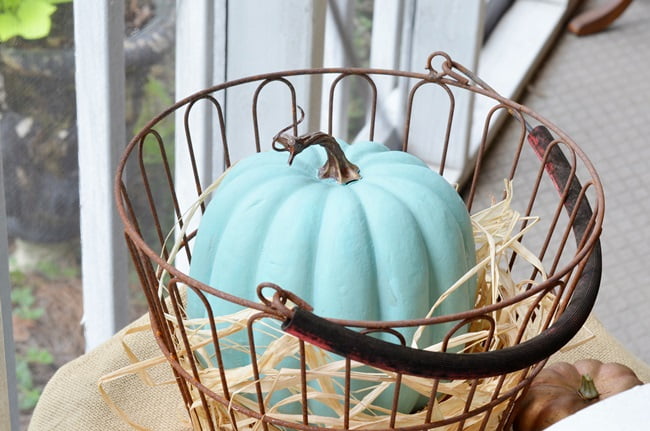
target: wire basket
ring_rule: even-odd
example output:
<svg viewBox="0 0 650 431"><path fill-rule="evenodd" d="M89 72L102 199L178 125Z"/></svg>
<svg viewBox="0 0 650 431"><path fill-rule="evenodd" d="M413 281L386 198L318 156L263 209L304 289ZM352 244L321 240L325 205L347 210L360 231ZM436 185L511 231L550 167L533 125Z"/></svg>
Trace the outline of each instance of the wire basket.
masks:
<svg viewBox="0 0 650 431"><path fill-rule="evenodd" d="M370 69L328 68L286 71L243 78L208 88L176 103L145 126L130 142L118 166L115 188L118 211L125 227L126 241L148 303L152 326L157 342L172 368L194 429L374 429L509 430L516 402L546 360L576 336L592 309L600 283L601 257L599 238L603 219L604 203L602 187L594 168L579 147L561 130L530 109L500 96L477 76L440 51L429 56L425 73ZM548 266L544 275L515 249L508 257L507 269L527 280L513 297L498 296L495 301L457 314L388 322L331 319L311 313L310 305L271 281L257 287L258 298L241 298L189 277L188 264L198 229L181 202L201 202L218 175L206 175L199 167L193 144L200 137L191 120L212 111L215 128L212 158L227 168L247 154L266 150L276 132L288 123L297 137L299 128L313 127L297 118L304 105L307 119L319 117L317 105L298 102L312 99L319 84L327 101L323 118L330 134L341 116L339 98L346 98L343 83L351 79L362 83L366 96L365 139L373 140L386 107L402 114L400 127L394 127L391 135L399 150L413 150L412 130L427 121L417 115L429 99L442 97L447 106L438 135L431 138L432 165L447 177L454 167L448 155L455 144L457 100L471 94L475 104L489 104L485 118L473 120L481 136L469 183L461 190L469 211L504 190L491 191L482 184L483 166L489 161L488 143L496 122L506 122L514 132L511 160L496 160L504 179L515 185L524 217L542 212L540 234L518 236L517 243L534 251L534 258ZM297 410L291 415L268 407L269 393L259 349L255 348L256 328L272 328L295 342L295 388L283 396L296 400ZM252 359L247 393L244 397L220 355L227 341L215 302L236 304L246 311L238 324L247 336L243 344ZM307 356L316 351L329 352L342 364L332 378L340 409L330 423L311 404L316 376ZM379 330L399 337L399 327L448 325L447 335L436 350L410 348L405 340L393 342L368 335ZM390 403L370 415L358 402L354 379L367 369L389 382ZM185 301L189 291L201 299L210 318L203 331L206 339L195 345L196 323L186 323ZM516 306L517 323L510 344L493 349L490 340L499 337L492 316ZM467 351L449 348L452 337L477 324L488 337ZM196 184L191 196L176 187L173 173L180 154L188 154L191 168L181 173ZM230 113L245 105L250 118L248 130L227 130L223 106L225 99ZM417 416L400 409L400 400L408 390L407 382L417 382L422 400ZM209 345L216 363L209 385L202 370L209 367L197 352ZM406 91L402 101L391 98L382 89L387 79ZM440 406L456 402L458 406L453 414L443 414ZM524 218L515 231L523 232L529 222ZM455 383L456 395L442 388ZM284 123L264 124L266 116ZM205 202L194 206L198 213L205 211ZM548 305L543 315L539 312L542 302ZM272 86L272 96L263 101ZM278 110L286 115L279 121ZM439 94L427 93L433 87Z"/></svg>

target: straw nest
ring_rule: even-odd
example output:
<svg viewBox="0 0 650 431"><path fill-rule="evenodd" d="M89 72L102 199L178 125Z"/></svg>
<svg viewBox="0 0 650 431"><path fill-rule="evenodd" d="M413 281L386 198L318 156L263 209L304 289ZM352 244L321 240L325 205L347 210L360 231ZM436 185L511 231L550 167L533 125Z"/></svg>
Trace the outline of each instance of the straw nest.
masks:
<svg viewBox="0 0 650 431"><path fill-rule="evenodd" d="M259 420L233 408L238 405L256 412L261 411L256 397L258 387L263 390L265 415L300 425L304 419L299 410L288 408L299 404L301 399L301 371L298 365L300 350L298 339L281 331L277 322L271 319L260 320L254 327L273 340L262 349L257 348L257 364L260 378L255 380L252 365L223 370L228 387L223 388L220 370L209 365L215 363L208 321L179 319L174 315L167 315L175 330L179 363L191 373L189 355L204 365L198 370L200 383L228 401L224 404L208 398L208 413L201 401L200 391L190 384L194 402L190 408L191 425L196 429L209 429L208 420L217 429L234 429L231 422L236 421L237 429L263 429ZM352 393L347 417L349 429L388 429L392 420L400 427L422 425L427 418L431 421L459 420L463 422L462 430L495 429L508 407L508 398L515 395L528 370L477 380L433 380L404 375L400 377L402 390L412 390L429 399L435 389L434 401L430 407L391 416L391 411L377 401L381 397L392 396L397 378L396 374L351 361L350 380L362 382L361 389ZM505 199L471 216L476 246L476 266L454 285L431 306L430 315L455 288L474 275L478 277L478 291L475 307L483 307L520 294L525 287L534 285L546 279L546 272L536 255L524 247L519 240L537 225L538 217L524 217L512 208L512 184L505 181ZM419 335L424 328L419 328L413 340L408 340L411 346L434 351L447 350L462 352L500 349L529 339L540 333L551 317L555 296L551 291L543 296L535 295L510 306L490 313L491 325L485 320L476 320L463 332L450 338L447 345L423 346L419 344ZM305 342L307 398L327 407L328 414L322 414L323 409L310 410L309 425L327 428L343 428L345 405L343 383L347 360ZM232 335L246 330L247 321L257 310L244 309L236 314L216 317L221 350L234 349L250 353L249 348L233 341ZM132 374L143 376L148 368L160 363L162 357L142 361L130 354L133 365L104 377L99 385ZM509 268L509 261L514 252L537 272L534 280L514 280ZM497 397L505 398L485 414L466 414L493 401ZM106 401L126 421L136 426L115 404L105 390L100 390ZM193 351L188 354L181 341L180 327L184 328ZM458 422L435 429L458 430ZM171 263L180 247L178 242L172 249ZM160 290L161 298L166 296L165 286L161 281ZM219 185L218 181L203 194L208 195ZM157 383L148 380L147 384L174 384L170 381ZM197 211L198 205L188 212L189 218ZM280 429L269 425L268 429Z"/></svg>

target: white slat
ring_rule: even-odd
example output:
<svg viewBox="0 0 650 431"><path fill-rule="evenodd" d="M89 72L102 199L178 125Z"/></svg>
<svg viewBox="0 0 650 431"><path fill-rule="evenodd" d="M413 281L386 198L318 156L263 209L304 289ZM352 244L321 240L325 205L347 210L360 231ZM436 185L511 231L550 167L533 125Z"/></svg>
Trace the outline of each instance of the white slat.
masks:
<svg viewBox="0 0 650 431"><path fill-rule="evenodd" d="M566 16L573 10L575 1L568 0L538 1L516 1L506 12L482 49L478 67L478 75L502 96L516 100L521 93L557 37L563 31ZM470 153L477 153L483 131L483 122L476 121L472 129L472 138L470 144ZM484 119L494 103L486 98L478 98L475 107L475 118ZM501 109L497 114L499 121L493 121L488 138L492 138L503 118L504 113Z"/></svg>
<svg viewBox="0 0 650 431"><path fill-rule="evenodd" d="M406 6L402 3L391 0L375 0L373 12L373 17L372 32L369 63L371 68L399 69L401 55L401 36L403 28L404 13ZM391 78L377 81L378 91L389 91L393 89L395 80Z"/></svg>
<svg viewBox="0 0 650 431"><path fill-rule="evenodd" d="M217 84L225 82L227 78L226 72L227 66L227 0L216 0L214 10L214 30L213 28L214 42L212 56L213 63L212 80L212 84ZM225 163L223 151L219 150L212 152L212 166L213 178L215 178L224 171ZM212 131L213 139L213 143L217 148L221 148L221 132L216 125L216 120L213 116L213 121L215 125ZM217 95L218 101L223 105L225 115L225 98L223 94Z"/></svg>
<svg viewBox="0 0 650 431"><path fill-rule="evenodd" d="M482 42L484 1L480 0L467 0L460 2L451 2L444 0L427 0L417 2L414 12L410 70L425 72L427 56L435 51L446 51L452 59L475 71ZM409 150L434 167L440 163L440 150L444 137L449 107L448 99L445 93L430 85L416 100L409 144ZM473 98L469 91L455 91L455 108L446 171L452 181L456 181L468 161L469 136L472 118Z"/></svg>
<svg viewBox="0 0 650 431"><path fill-rule="evenodd" d="M213 82L213 56L220 54L213 52L214 43L213 32L215 3L210 0L178 0L176 12L176 60L175 72L176 76L175 97L179 100L207 87ZM206 179L211 173L211 130L210 111L204 103L193 107L190 119L194 154L199 164L198 168L201 179ZM192 202L196 197L191 196L195 191L194 181L191 176L186 174L190 166L189 155L185 144L186 140L183 122L185 112L182 108L176 112L176 141L181 145L176 145L175 161L176 165L176 187L180 190L188 190ZM181 193L178 199L183 199L186 193Z"/></svg>
<svg viewBox="0 0 650 431"><path fill-rule="evenodd" d="M124 26L124 3L108 0L92 1L74 1L74 19L75 35L77 114L78 127L81 222L80 227L81 238L84 316L86 341L86 350L91 349L110 337L128 322L127 273L127 259L121 223L118 218L113 196L113 180L118 159L125 146L125 107L124 88L125 74L123 50Z"/></svg>
<svg viewBox="0 0 650 431"><path fill-rule="evenodd" d="M240 0L228 4L228 41L227 78L232 79L273 71L322 66L324 26L326 9L326 1L306 2L302 0L273 0L261 2L254 0ZM228 139L233 161L240 159L254 151L254 137L252 125L251 101L254 88L249 86L245 88L229 89L227 96ZM274 83L266 87L260 97L259 106L262 113L260 128L261 144L263 149L270 148L272 137L282 128L291 123L290 107L288 93L283 85ZM308 115L301 127L301 133L307 130L318 130L320 123L320 108L321 78L301 77L293 80L298 94L298 104L302 106Z"/></svg>
<svg viewBox="0 0 650 431"><path fill-rule="evenodd" d="M330 67L353 66L350 58L344 47L345 41L339 25L347 28L350 33L353 29L352 22L354 8L353 0L330 0L326 13L323 66ZM334 101L332 124L332 136L347 138L347 109L349 102L349 79L338 83ZM328 112L330 87L337 76L333 74L323 75L323 92L322 96L323 106L321 112L321 131L327 131L329 116ZM336 23L339 18L341 23ZM338 10L338 17L335 15Z"/></svg>
<svg viewBox="0 0 650 431"><path fill-rule="evenodd" d="M224 46L225 36L225 22L226 0L178 0L176 4L176 77L175 96L178 101L223 79L225 52ZM197 164L197 168L201 182L204 186L209 183L213 170L219 168L223 162L218 152L212 153L216 129L213 125L214 118L212 106L205 102L200 102L192 107L189 123L192 140L192 147ZM175 143L175 183L181 211L185 212L198 198L191 165L184 126L185 108L176 111ZM184 253L179 253L175 264L181 271L187 271L189 265ZM192 218L188 226L190 230L198 226L199 216Z"/></svg>
<svg viewBox="0 0 650 431"><path fill-rule="evenodd" d="M15 350L12 331L12 311L10 294L11 290L8 262L6 215L4 187L4 180L1 155L0 158L0 430L18 430L18 419L17 396L15 369Z"/></svg>
<svg viewBox="0 0 650 431"><path fill-rule="evenodd" d="M412 37L412 31L410 23L414 12L414 6L413 2L404 3L391 0L375 0L373 12L373 20L369 64L373 68L400 70L410 57L409 53ZM389 76L382 77L378 76L374 78L377 86L378 102L375 129L375 139L395 149L401 148L402 137L400 133L403 127L406 93L405 88L397 89L397 79ZM363 129L359 135L360 140L367 135L367 130Z"/></svg>

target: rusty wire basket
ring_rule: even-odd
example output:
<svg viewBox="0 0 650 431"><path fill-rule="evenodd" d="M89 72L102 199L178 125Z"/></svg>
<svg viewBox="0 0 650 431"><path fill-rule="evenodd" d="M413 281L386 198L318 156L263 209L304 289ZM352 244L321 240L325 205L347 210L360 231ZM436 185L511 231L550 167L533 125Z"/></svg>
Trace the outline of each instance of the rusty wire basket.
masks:
<svg viewBox="0 0 650 431"><path fill-rule="evenodd" d="M331 68L287 71L244 78L214 86L181 100L153 120L131 140L119 164L115 186L118 210L124 224L126 240L147 299L156 340L172 368L195 429L248 429L256 424L261 429L439 429L508 430L516 402L548 358L576 337L592 308L600 284L601 256L599 240L604 210L603 191L596 172L579 147L559 129L532 110L500 96L483 81L441 52L430 55L425 73L384 70ZM214 112L215 144L226 168L247 154L266 150L276 132L290 122L297 136L301 104L308 118L316 105L299 103L307 99L296 88L305 88L313 94L314 85L303 85L305 79L323 86L323 98L328 102L323 119L331 134L343 82L354 78L367 88L366 139L374 140L375 123L387 101L376 83L390 78L406 89L403 105L396 106L403 119L395 134L402 150L410 150L414 144L410 137L421 101L434 97L424 89L437 88L448 106L439 134L430 141L437 152L436 169L445 176L451 168L447 155L454 142L455 100L465 94L472 94L476 104L490 104L484 118L473 120L481 138L468 185L461 189L469 211L504 190L484 187L482 169L488 159L487 146L495 121L515 131L511 159L497 161L496 166L503 169L502 178L513 182L525 215L542 213L539 234L519 238L548 268L546 277L514 252L509 258L509 270L531 281L523 284L520 293L510 298L499 297L494 303L453 315L390 322L338 320L315 315L290 292L270 283L258 288L259 298L239 298L193 279L186 268L197 229L181 229L189 222L180 202L196 201L217 176L202 175L192 150L196 138L191 123L194 110L208 108ZM253 312L246 321L251 343L255 342L254 328L271 320L297 342L298 383L293 394L300 406L294 419L268 409L255 352L253 356L250 403L238 403L236 391L223 364L215 370L216 385L208 385L201 370L207 366L192 353L192 328L182 324L187 289L202 298L209 314L217 317L219 310L206 300L231 302ZM447 324L453 326L444 342L459 328L480 322L490 332L493 313L524 303L530 306L518 315L521 319L512 344L492 351L485 342L470 352L416 349L369 336L362 330L395 332L395 328ZM345 359L339 376L341 412L337 423L320 424L310 406L310 370L305 358L307 350L318 347ZM392 379L391 393L394 401L386 410L384 422L361 424L355 420L352 364L364 364ZM412 378L429 388L416 422L405 422L405 412L397 411L404 379ZM192 161L186 175L196 183L193 197L176 189L173 177L173 156L170 150L176 127L176 153L185 148ZM466 394L457 413L442 416L438 407L455 396L441 392L442 384L459 381ZM224 99L230 113L248 104L249 131L226 129ZM208 332L209 341L218 353L224 343L215 323ZM175 232L182 258L173 259L169 232ZM281 123L260 125L279 111L287 112ZM479 399L478 392L486 381L492 382L488 396ZM534 336L523 337L525 327L535 324L540 328ZM551 297L545 318L538 314L540 303ZM270 87L275 88L271 103L260 102Z"/></svg>

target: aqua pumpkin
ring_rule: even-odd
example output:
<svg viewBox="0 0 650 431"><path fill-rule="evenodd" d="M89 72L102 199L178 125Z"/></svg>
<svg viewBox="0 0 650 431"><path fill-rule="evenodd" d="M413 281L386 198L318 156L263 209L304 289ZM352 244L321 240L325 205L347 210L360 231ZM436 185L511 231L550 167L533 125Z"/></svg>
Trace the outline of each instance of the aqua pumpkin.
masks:
<svg viewBox="0 0 650 431"><path fill-rule="evenodd" d="M385 321L423 318L439 297L475 265L475 249L470 217L460 196L446 180L413 155L391 150L376 142L360 142L350 145L322 133L289 139L290 162L281 152L262 152L240 161L227 173L213 195L200 224L193 250L190 274L193 278L233 295L251 300L257 299L256 288L262 282L272 282L292 292L313 306L315 314L328 318ZM447 298L437 311L438 315L457 313L473 308L477 282L472 278ZM207 317L204 307L195 295L189 295L187 311L190 318ZM426 332L419 344L428 345L440 341L452 324ZM212 304L215 314L228 314L241 310L238 305L216 300ZM226 366L241 366L251 360L248 355L233 353L225 358ZM409 343L415 328L400 330ZM407 410L416 404L412 395L402 408Z"/></svg>

